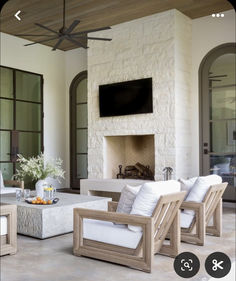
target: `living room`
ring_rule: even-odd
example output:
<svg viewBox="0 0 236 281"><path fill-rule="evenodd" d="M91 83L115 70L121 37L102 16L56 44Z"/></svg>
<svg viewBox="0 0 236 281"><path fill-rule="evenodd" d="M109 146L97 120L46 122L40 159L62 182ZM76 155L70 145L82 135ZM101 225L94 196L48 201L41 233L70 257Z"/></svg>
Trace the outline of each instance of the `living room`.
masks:
<svg viewBox="0 0 236 281"><path fill-rule="evenodd" d="M204 247L181 242L181 252L188 251L200 256L201 263L219 244L233 262L235 258L234 250L235 166L235 12L229 1L202 1L190 4L186 1L168 1L164 3L157 1L67 1L55 0L50 3L43 0L40 6L37 1L19 3L15 0L11 0L4 5L1 12L1 86L0 104L1 114L0 168L4 181L10 180L18 168L17 157L18 152L27 158L44 153L45 158L61 159L64 176L59 181L48 177L47 182L56 189L56 197L64 196L75 204L78 193L86 196L99 195L97 202L86 203L84 207L103 210L109 199L118 200L125 184L137 186L153 180L157 182L164 180L163 169L167 167L168 179L177 180L213 174L221 176L223 182L228 182L223 198L223 233L221 237L206 236ZM155 255L152 273L148 274L106 262L74 256L72 233L59 236L51 235L51 229L39 239L17 234L18 249L15 255L1 257L2 280L40 280L55 272L55 268L61 268L60 273L53 280L74 280L79 277L83 280L104 280L111 278L115 280L129 279L167 280L178 277L173 271L173 258ZM118 83L147 81L151 82L151 105L141 112L101 116L101 98L102 86L118 87ZM230 86L222 92L222 97L209 102L209 94L214 86L221 88L226 84ZM57 32L63 25L63 16L67 27L79 20L72 33L79 33L74 38L70 35ZM209 116L215 112L223 125L215 125ZM210 278L202 265L196 278ZM25 179L25 188L34 191L35 187L29 179ZM31 87L38 96L38 101L29 97ZM2 203L8 195L15 199L15 194L0 196ZM27 267L34 267L40 273L40 277ZM9 273L11 263L17 264L14 271ZM13 97L5 95L6 89L13 92ZM30 86L32 75L38 82ZM149 173L146 179L139 169ZM54 257L54 249L56 254L52 268L49 267ZM45 41L31 46L24 46L39 41ZM31 106L28 111L22 102ZM60 218L68 212L63 209ZM52 33L39 25L52 29ZM71 214L68 223L74 220ZM69 261L64 263L64 254ZM17 211L18 224L21 219ZM92 266L95 272L88 272ZM38 247L39 253L32 252ZM48 218L49 214L39 214ZM20 225L16 225L19 233ZM57 216L53 219L58 223ZM63 204L61 199L57 204ZM66 233L71 231L59 230Z"/></svg>

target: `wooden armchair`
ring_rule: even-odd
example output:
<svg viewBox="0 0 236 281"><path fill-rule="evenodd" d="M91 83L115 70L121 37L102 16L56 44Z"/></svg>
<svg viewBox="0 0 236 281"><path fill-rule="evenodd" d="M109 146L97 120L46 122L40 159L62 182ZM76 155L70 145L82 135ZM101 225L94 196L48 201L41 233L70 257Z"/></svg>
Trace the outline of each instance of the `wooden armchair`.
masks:
<svg viewBox="0 0 236 281"><path fill-rule="evenodd" d="M18 187L24 189L24 181L10 180L4 180L4 185L7 186L14 187Z"/></svg>
<svg viewBox="0 0 236 281"><path fill-rule="evenodd" d="M17 251L17 207L16 205L12 205L6 204L1 203L0 206L1 231L0 240L0 256L10 254L15 254Z"/></svg>
<svg viewBox="0 0 236 281"><path fill-rule="evenodd" d="M74 208L74 222L73 251L75 255L81 256L85 256L112 262L117 263L148 272L151 272L154 253L159 253L168 255L174 257L179 253L180 241L179 209L185 195L185 192L179 192L161 196L155 208L151 217L132 215L128 214L116 213L117 202L108 202L108 211L101 211L78 208ZM126 224L140 226L142 227L141 237L136 248L130 248L88 239L84 237L84 219L89 219L101 221L113 222L119 224ZM169 241L169 245L164 244L165 237L170 230Z"/></svg>
<svg viewBox="0 0 236 281"><path fill-rule="evenodd" d="M180 208L187 210L192 210L196 213L192 221L192 222L188 228L181 228L181 241L192 243L203 246L205 241L205 237L206 233L214 235L220 237L222 234L222 196L227 186L227 183L220 183L222 184L213 185L209 188L204 198L202 203L192 202L183 202ZM213 225L209 227L209 223L211 218L213 218Z"/></svg>

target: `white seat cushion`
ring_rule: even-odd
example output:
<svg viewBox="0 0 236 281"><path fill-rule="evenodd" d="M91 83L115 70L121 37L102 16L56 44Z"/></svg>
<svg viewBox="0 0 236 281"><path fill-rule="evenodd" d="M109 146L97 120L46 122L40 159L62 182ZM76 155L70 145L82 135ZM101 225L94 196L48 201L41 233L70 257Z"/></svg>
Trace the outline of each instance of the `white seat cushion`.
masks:
<svg viewBox="0 0 236 281"><path fill-rule="evenodd" d="M111 222L96 220L88 219L84 219L83 226L83 236L84 238L92 240L110 244L114 245L121 246L133 249L137 248L139 242L142 236L142 232L135 232L131 231L126 227L128 226L120 225L115 225Z"/></svg>
<svg viewBox="0 0 236 281"><path fill-rule="evenodd" d="M194 217L195 216L191 214L187 214L182 211L180 214L180 226L183 228L189 228L191 224Z"/></svg>
<svg viewBox="0 0 236 281"><path fill-rule="evenodd" d="M191 189L185 201L187 201L202 202L210 186L222 183L222 179L220 176L216 175L211 175L207 176L199 177L198 178ZM184 213L194 215L194 211L190 210L184 210Z"/></svg>
<svg viewBox="0 0 236 281"><path fill-rule="evenodd" d="M180 192L180 183L174 180L170 180L168 181L149 182L144 184L143 184L138 194L137 195L135 200L130 214L133 214L151 217L154 210L161 195L164 195L172 193ZM141 227L129 225L128 228L133 231L141 231Z"/></svg>
<svg viewBox="0 0 236 281"><path fill-rule="evenodd" d="M5 216L0 216L0 235L6 235L7 233L7 217Z"/></svg>
<svg viewBox="0 0 236 281"><path fill-rule="evenodd" d="M2 194L15 193L17 188L11 187L5 187L0 189L0 194Z"/></svg>

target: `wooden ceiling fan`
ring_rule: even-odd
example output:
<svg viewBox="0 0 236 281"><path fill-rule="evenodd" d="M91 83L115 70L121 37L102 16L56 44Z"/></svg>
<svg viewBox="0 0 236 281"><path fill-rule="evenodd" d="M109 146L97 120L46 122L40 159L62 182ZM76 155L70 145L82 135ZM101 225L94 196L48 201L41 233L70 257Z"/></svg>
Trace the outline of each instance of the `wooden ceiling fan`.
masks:
<svg viewBox="0 0 236 281"><path fill-rule="evenodd" d="M60 45L63 41L63 40L67 40L73 43L79 47L83 47L83 48L87 49L87 43L85 46L84 42L79 41L79 39L100 40L105 41L109 41L113 40L109 38L91 37L86 35L89 33L98 31L111 29L111 27L105 27L88 30L83 31L74 33L71 33L80 22L80 20L74 20L72 24L67 28L65 24L66 20L65 13L65 0L63 0L63 26L57 31L51 29L39 23L35 23L35 25L45 30L49 31L54 34L50 35L28 34L16 34L15 36L30 36L40 37L44 36L48 38L46 39L31 43L23 45L26 46L34 45L39 43L43 43L57 39L58 39L57 43L54 45L52 51L55 51Z"/></svg>

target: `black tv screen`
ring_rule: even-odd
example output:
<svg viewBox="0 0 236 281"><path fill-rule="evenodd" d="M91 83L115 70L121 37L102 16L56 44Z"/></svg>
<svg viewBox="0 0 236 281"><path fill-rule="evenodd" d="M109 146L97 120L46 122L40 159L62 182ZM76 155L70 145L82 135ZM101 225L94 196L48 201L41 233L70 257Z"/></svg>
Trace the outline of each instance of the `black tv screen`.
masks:
<svg viewBox="0 0 236 281"><path fill-rule="evenodd" d="M123 82L111 84L101 85L99 87L99 99L100 117L116 116L125 115L147 113L153 113L152 90L152 78L145 78L147 79L142 79Z"/></svg>

